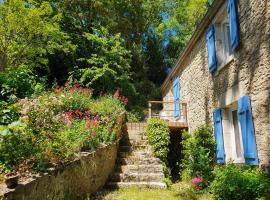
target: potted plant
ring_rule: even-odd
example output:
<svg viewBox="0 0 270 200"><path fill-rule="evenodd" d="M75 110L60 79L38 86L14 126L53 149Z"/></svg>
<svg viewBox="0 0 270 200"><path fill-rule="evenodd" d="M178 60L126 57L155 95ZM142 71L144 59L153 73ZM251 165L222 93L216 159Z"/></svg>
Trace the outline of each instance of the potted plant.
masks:
<svg viewBox="0 0 270 200"><path fill-rule="evenodd" d="M11 189L11 188L15 188L18 184L19 176L19 174L15 172L11 172L13 173L9 173L5 175L5 182L7 186L7 187Z"/></svg>

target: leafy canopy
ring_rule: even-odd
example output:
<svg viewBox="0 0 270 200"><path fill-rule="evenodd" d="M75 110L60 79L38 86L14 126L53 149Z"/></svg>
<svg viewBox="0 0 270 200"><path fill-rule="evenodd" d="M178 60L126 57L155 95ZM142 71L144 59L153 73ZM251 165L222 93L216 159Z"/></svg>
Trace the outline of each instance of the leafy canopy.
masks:
<svg viewBox="0 0 270 200"><path fill-rule="evenodd" d="M61 14L55 14L50 4L46 1L38 5L31 1L27 3L23 0L8 0L10 1L5 1L0 6L0 70L6 69L8 67L17 67L22 64L37 65L46 65L48 61L45 55L52 54L55 50L60 49L67 51L73 47L68 40L68 34L64 33L60 28L59 23L61 19Z"/></svg>

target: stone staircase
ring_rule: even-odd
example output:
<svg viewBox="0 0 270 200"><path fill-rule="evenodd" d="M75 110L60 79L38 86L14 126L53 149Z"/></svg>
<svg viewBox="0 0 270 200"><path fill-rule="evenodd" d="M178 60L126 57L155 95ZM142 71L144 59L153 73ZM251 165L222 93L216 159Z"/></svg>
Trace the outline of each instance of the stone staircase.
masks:
<svg viewBox="0 0 270 200"><path fill-rule="evenodd" d="M118 156L114 172L110 176L106 187L113 188L131 187L134 186L140 187L159 188L166 188L166 184L162 182L164 178L163 167L160 160L154 157L151 147L147 142L147 138L144 132L144 129L146 125L145 123L127 123L127 133L124 133L119 146Z"/></svg>

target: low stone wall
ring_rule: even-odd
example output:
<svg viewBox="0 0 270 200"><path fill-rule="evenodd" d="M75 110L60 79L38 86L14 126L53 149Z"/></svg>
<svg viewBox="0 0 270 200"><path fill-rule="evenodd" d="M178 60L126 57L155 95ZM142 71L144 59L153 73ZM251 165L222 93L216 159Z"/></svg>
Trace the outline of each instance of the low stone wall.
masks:
<svg viewBox="0 0 270 200"><path fill-rule="evenodd" d="M99 148L93 152L81 152L77 159L71 162L66 164L61 168L53 169L48 173L33 177L25 182L20 182L18 186L14 189L8 189L4 186L3 194L0 194L0 199L7 200L73 200L86 199L87 195L97 191L104 186L109 176L114 169L116 158L117 158L118 142ZM123 112L119 117L116 123L115 130L119 138L125 121L125 115Z"/></svg>
<svg viewBox="0 0 270 200"><path fill-rule="evenodd" d="M79 158L69 164L62 169L52 170L50 174L46 174L30 180L25 183L22 183L12 190L7 190L2 199L9 200L40 200L77 199L85 199L87 195L98 190L99 189L104 186L109 175L113 171L117 154L117 150L118 144L116 143L102 148L97 149L95 152L82 152Z"/></svg>

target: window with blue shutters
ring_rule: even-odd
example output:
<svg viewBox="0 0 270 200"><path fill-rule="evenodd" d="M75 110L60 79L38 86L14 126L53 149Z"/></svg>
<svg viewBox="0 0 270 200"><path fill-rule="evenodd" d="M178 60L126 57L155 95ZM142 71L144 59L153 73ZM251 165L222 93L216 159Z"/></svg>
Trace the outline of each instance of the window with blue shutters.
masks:
<svg viewBox="0 0 270 200"><path fill-rule="evenodd" d="M206 36L207 41L208 55L208 61L209 71L212 73L216 71L217 67L216 49L215 44L215 29L213 25L208 28Z"/></svg>
<svg viewBox="0 0 270 200"><path fill-rule="evenodd" d="M215 139L216 145L216 153L217 163L220 164L224 164L225 162L225 157L224 144L223 135L222 118L222 112L220 108L218 109L216 109L213 114L214 130Z"/></svg>
<svg viewBox="0 0 270 200"><path fill-rule="evenodd" d="M179 118L180 116L180 88L179 77L178 77L174 80L173 84L173 88L174 104L174 116L175 118Z"/></svg>
<svg viewBox="0 0 270 200"><path fill-rule="evenodd" d="M238 47L239 43L239 36L238 23L237 8L237 4L236 0L227 0L227 7L229 23L230 31L230 43L232 50L234 50Z"/></svg>
<svg viewBox="0 0 270 200"><path fill-rule="evenodd" d="M229 62L233 60L233 55L235 50L238 45L239 41L237 14L236 3L235 5L235 0L227 0L228 2L223 5L219 10L213 22L209 27L206 34L208 54L208 60L209 72L212 73L226 66Z"/></svg>
<svg viewBox="0 0 270 200"><path fill-rule="evenodd" d="M257 152L257 149L255 135L253 120L251 104L250 97L248 96L244 96L238 100L238 112L241 129L242 135L245 163L247 164L254 165L258 165L259 163Z"/></svg>

